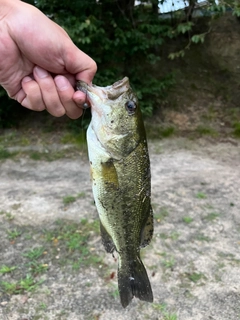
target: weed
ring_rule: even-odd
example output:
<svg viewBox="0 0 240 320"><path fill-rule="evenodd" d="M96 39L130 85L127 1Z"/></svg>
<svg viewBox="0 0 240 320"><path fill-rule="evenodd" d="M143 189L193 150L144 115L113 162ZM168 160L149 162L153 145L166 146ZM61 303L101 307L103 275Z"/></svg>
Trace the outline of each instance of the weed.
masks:
<svg viewBox="0 0 240 320"><path fill-rule="evenodd" d="M64 206L65 205L67 205L76 201L76 197L75 196L67 195L69 196L65 196L63 199Z"/></svg>
<svg viewBox="0 0 240 320"><path fill-rule="evenodd" d="M177 315L174 313L164 313L163 316L163 320L177 320Z"/></svg>
<svg viewBox="0 0 240 320"><path fill-rule="evenodd" d="M39 263L35 261L31 261L28 265L32 274L36 275L44 272L48 269L48 264Z"/></svg>
<svg viewBox="0 0 240 320"><path fill-rule="evenodd" d="M29 155L29 157L33 160L41 160L42 158L42 153L38 152L34 151L36 152L31 152Z"/></svg>
<svg viewBox="0 0 240 320"><path fill-rule="evenodd" d="M205 194L202 192L198 192L196 195L197 198L200 199L206 199L207 198L206 194Z"/></svg>
<svg viewBox="0 0 240 320"><path fill-rule="evenodd" d="M147 135L149 139L157 139L166 138L170 137L174 135L176 131L174 127L169 127L163 128L160 126L154 126L151 122L151 124L146 123L146 130L148 134Z"/></svg>
<svg viewBox="0 0 240 320"><path fill-rule="evenodd" d="M183 218L183 222L187 223L185 224L190 224L193 220L193 218L186 216L184 217Z"/></svg>
<svg viewBox="0 0 240 320"><path fill-rule="evenodd" d="M191 274L187 274L188 279L195 283L199 281L199 280L203 278L203 274L201 273L195 273L195 272Z"/></svg>
<svg viewBox="0 0 240 320"><path fill-rule="evenodd" d="M26 253L23 254L24 257L26 257L31 260L35 260L42 256L43 252L44 254L45 249L42 247L37 247L39 248L34 248L30 250Z"/></svg>
<svg viewBox="0 0 240 320"><path fill-rule="evenodd" d="M40 309L45 310L47 309L47 305L43 302L41 302L39 306Z"/></svg>
<svg viewBox="0 0 240 320"><path fill-rule="evenodd" d="M7 149L0 147L0 160L3 160L14 157L17 153L15 152L9 152Z"/></svg>
<svg viewBox="0 0 240 320"><path fill-rule="evenodd" d="M154 309L155 309L162 312L166 310L167 306L165 303L160 304L158 303L153 303L152 305Z"/></svg>
<svg viewBox="0 0 240 320"><path fill-rule="evenodd" d="M98 220L90 222L86 219L82 219L79 223L75 223L67 224L63 221L59 220L57 223L58 225L55 230L45 232L45 237L46 241L52 242L53 246L56 247L56 244L64 250L64 249L71 253L72 260L71 261L73 270L78 270L80 267L90 265L98 265L102 262L102 258L95 253L93 249L89 247L88 243L93 234L99 234L99 224ZM75 251L77 253L74 255Z"/></svg>
<svg viewBox="0 0 240 320"><path fill-rule="evenodd" d="M208 215L203 218L203 219L208 221L212 221L218 218L219 216L219 214L214 212L209 213Z"/></svg>
<svg viewBox="0 0 240 320"><path fill-rule="evenodd" d="M17 268L15 266L11 267L9 267L5 265L3 265L2 267L1 265L0 272L2 274L4 274L9 273L15 270Z"/></svg>
<svg viewBox="0 0 240 320"><path fill-rule="evenodd" d="M240 122L236 122L233 127L234 128L233 133L233 134L236 138L240 138Z"/></svg>
<svg viewBox="0 0 240 320"><path fill-rule="evenodd" d="M6 212L5 215L7 220L11 221L15 218L14 217L10 212Z"/></svg>
<svg viewBox="0 0 240 320"><path fill-rule="evenodd" d="M175 231L170 234L170 238L175 241L176 240L179 238L180 234L181 233Z"/></svg>
<svg viewBox="0 0 240 320"><path fill-rule="evenodd" d="M209 242L211 240L208 236L204 236L206 235L200 233L200 235L199 233L196 237L196 240L200 241L204 241Z"/></svg>
<svg viewBox="0 0 240 320"><path fill-rule="evenodd" d="M5 215L6 219L9 221L13 220L14 218L14 216L9 212L7 212L3 210L1 210L0 213L0 215Z"/></svg>
<svg viewBox="0 0 240 320"><path fill-rule="evenodd" d="M8 237L8 239L13 240L20 236L21 234L21 232L16 229L12 229L14 230L9 230L7 231Z"/></svg>
<svg viewBox="0 0 240 320"><path fill-rule="evenodd" d="M172 257L169 258L171 259L167 259L163 261L163 264L165 268L173 269L172 268L174 267L175 263L175 259Z"/></svg>
<svg viewBox="0 0 240 320"><path fill-rule="evenodd" d="M213 129L213 128L201 125L197 127L196 131L201 135L217 136L217 134L216 130Z"/></svg>
<svg viewBox="0 0 240 320"><path fill-rule="evenodd" d="M170 313L166 311L167 307L167 306L164 302L163 304L153 303L152 305L154 309L160 311L162 313L163 317L162 319L165 320L177 320L177 315L174 313Z"/></svg>
<svg viewBox="0 0 240 320"><path fill-rule="evenodd" d="M79 198L84 198L86 194L84 193L86 192L82 192L78 193L76 196L72 196L70 195L64 197L63 200L64 205L67 205L74 202Z"/></svg>
<svg viewBox="0 0 240 320"><path fill-rule="evenodd" d="M112 286L112 291L111 289L110 294L114 299L118 299L119 297L119 293L118 286L114 284Z"/></svg>
<svg viewBox="0 0 240 320"><path fill-rule="evenodd" d="M0 287L2 287L2 291L7 294L20 294L26 291L33 291L38 285L42 283L42 281L40 281L36 283L34 279L31 275L27 274L25 278L18 281L19 282L13 283L2 281L0 283Z"/></svg>
<svg viewBox="0 0 240 320"><path fill-rule="evenodd" d="M40 161L38 160L52 161L66 157L66 153L63 151L50 152L47 150L44 152L40 152L36 151L32 152L29 153L29 157L33 160Z"/></svg>

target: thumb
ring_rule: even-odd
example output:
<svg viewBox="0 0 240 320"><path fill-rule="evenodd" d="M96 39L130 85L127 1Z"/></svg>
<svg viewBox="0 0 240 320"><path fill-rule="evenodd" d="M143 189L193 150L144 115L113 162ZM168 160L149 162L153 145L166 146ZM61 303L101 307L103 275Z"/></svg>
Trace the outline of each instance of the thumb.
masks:
<svg viewBox="0 0 240 320"><path fill-rule="evenodd" d="M67 54L65 64L66 68L68 72L75 75L76 80L81 80L89 84L91 83L94 77L97 70L97 66L95 61L85 53L79 49L74 45L74 48L71 48Z"/></svg>

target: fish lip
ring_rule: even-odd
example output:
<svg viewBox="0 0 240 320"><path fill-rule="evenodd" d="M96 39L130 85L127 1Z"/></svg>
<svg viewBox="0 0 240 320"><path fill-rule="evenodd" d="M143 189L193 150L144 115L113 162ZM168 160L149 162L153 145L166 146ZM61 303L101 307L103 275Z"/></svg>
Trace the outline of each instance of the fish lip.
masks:
<svg viewBox="0 0 240 320"><path fill-rule="evenodd" d="M94 85L88 85L87 90L89 100L91 101L91 94L95 95L102 100L108 100L106 99L114 100L118 98L120 96L130 88L129 81L128 77L124 77L123 79L116 82L113 85L105 87L102 87Z"/></svg>

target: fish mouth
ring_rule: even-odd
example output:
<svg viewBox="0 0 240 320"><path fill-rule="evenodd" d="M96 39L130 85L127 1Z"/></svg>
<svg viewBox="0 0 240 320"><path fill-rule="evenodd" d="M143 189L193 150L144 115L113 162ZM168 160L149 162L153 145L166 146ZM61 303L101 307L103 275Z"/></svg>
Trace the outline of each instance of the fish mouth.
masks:
<svg viewBox="0 0 240 320"><path fill-rule="evenodd" d="M91 95L95 95L102 100L108 100L106 99L115 100L130 88L129 81L128 77L124 77L123 79L116 82L112 85L104 87L102 87L94 85L88 85L87 90L89 100L91 101Z"/></svg>

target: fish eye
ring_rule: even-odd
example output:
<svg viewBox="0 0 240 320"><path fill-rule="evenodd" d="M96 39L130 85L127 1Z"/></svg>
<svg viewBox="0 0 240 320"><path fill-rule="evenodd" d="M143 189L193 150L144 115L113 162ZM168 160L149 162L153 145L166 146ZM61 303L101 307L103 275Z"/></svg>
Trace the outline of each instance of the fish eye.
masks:
<svg viewBox="0 0 240 320"><path fill-rule="evenodd" d="M127 102L126 103L125 105L126 109L130 115L134 114L137 107L136 103L133 101L131 100Z"/></svg>

